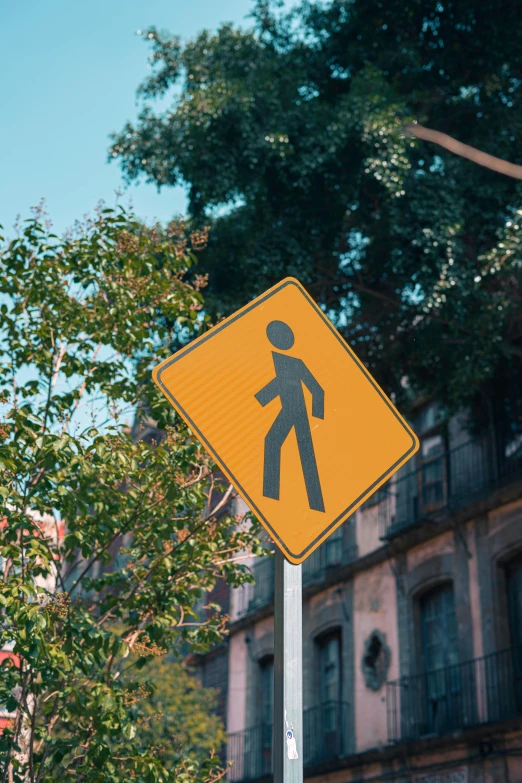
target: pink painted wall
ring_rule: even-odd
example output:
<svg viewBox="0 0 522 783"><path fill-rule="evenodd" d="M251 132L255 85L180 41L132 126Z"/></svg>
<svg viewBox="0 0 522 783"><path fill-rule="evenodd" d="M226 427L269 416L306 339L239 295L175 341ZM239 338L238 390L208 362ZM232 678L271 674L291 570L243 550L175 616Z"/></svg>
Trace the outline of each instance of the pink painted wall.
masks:
<svg viewBox="0 0 522 783"><path fill-rule="evenodd" d="M309 611L312 615L324 607L332 603L339 603L339 598L335 591L339 585L335 585L334 587L312 596L308 600Z"/></svg>
<svg viewBox="0 0 522 783"><path fill-rule="evenodd" d="M422 543L408 550L407 555L407 565L409 571L423 562L428 558L437 555L452 553L454 550L454 536L451 530L435 538Z"/></svg>
<svg viewBox="0 0 522 783"><path fill-rule="evenodd" d="M356 747L359 751L385 744L387 740L386 685L376 692L367 688L361 666L366 640L375 628L386 634L386 640L391 652L391 656L387 679L396 679L398 675L398 654L396 584L389 562L385 562L368 571L356 574L354 580L353 620L354 626L355 705Z"/></svg>
<svg viewBox="0 0 522 783"><path fill-rule="evenodd" d="M468 560L469 582L470 606L472 619L473 653L473 657L481 657L484 653L481 626L480 587L480 576L478 570L476 544L473 527L473 523L469 522L463 531L469 552L471 557Z"/></svg>
<svg viewBox="0 0 522 783"><path fill-rule="evenodd" d="M268 633L273 632L273 617L268 617L257 623L253 629L241 631L231 636L229 647L228 705L227 710L227 732L242 731L246 726L247 673L249 646L245 641L247 634L253 635L254 639L258 639Z"/></svg>
<svg viewBox="0 0 522 783"><path fill-rule="evenodd" d="M358 556L361 557L384 545L380 538L378 519L378 514L379 504L375 505L356 512L356 539L358 550Z"/></svg>
<svg viewBox="0 0 522 783"><path fill-rule="evenodd" d="M227 712L227 728L228 732L233 732L242 730L245 726L246 690L247 662L248 646L245 641L245 631L241 631L230 638L229 651L228 701Z"/></svg>
<svg viewBox="0 0 522 783"><path fill-rule="evenodd" d="M518 731L506 736L504 743L504 749L506 753L506 764L508 772L507 780L511 783L519 783L522 779L522 757L521 753L522 743L522 732Z"/></svg>
<svg viewBox="0 0 522 783"><path fill-rule="evenodd" d="M496 532L510 522L520 520L522 512L522 503L518 500L511 503L506 504L498 508L493 510L488 513L488 528L490 534Z"/></svg>
<svg viewBox="0 0 522 783"><path fill-rule="evenodd" d="M254 628L254 638L258 639L268 633L273 633L274 627L274 620L273 616L264 619L257 623Z"/></svg>

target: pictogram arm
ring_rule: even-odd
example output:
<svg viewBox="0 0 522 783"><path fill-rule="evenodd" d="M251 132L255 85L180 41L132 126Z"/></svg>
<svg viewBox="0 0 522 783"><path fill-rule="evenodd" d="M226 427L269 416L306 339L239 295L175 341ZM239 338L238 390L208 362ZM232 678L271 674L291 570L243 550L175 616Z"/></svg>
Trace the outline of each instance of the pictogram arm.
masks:
<svg viewBox="0 0 522 783"><path fill-rule="evenodd" d="M279 383L277 377L271 381L256 394L255 397L260 404L264 407L265 406L279 395Z"/></svg>
<svg viewBox="0 0 522 783"><path fill-rule="evenodd" d="M324 391L312 374L301 360L301 379L312 395L312 416L320 419L324 419Z"/></svg>

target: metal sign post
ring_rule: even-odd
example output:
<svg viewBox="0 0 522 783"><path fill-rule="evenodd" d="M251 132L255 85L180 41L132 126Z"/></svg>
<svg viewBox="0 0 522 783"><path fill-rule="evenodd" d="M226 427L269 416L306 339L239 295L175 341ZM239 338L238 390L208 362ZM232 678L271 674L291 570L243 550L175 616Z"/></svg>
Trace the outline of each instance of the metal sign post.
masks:
<svg viewBox="0 0 522 783"><path fill-rule="evenodd" d="M303 739L302 694L303 677L302 672L302 588L301 565L292 565L284 556L280 550L276 548L275 557L274 628L274 727L273 750L274 783L303 783Z"/></svg>

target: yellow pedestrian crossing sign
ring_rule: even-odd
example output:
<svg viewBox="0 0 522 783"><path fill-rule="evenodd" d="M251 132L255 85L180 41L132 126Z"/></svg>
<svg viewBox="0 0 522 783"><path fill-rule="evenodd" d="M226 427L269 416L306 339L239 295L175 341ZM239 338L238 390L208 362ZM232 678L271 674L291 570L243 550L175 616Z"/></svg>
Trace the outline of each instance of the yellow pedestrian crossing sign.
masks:
<svg viewBox="0 0 522 783"><path fill-rule="evenodd" d="M380 486L388 480L419 448L416 436L358 358L297 280L287 278L154 368L154 380L224 472L290 562L300 564Z"/></svg>

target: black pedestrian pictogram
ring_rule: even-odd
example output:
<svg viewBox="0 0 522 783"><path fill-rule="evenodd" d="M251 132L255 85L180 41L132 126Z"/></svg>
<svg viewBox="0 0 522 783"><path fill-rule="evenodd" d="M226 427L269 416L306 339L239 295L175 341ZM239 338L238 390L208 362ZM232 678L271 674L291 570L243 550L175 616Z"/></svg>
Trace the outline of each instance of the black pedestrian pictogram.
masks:
<svg viewBox="0 0 522 783"><path fill-rule="evenodd" d="M293 428L296 434L299 453L310 509L322 512L325 510L304 395L303 384L307 387L312 396L312 416L324 420L324 391L302 360L288 355L272 351L276 376L254 396L263 407L279 396L282 407L265 438L264 457L263 496L279 500L280 491L281 449L283 444ZM272 321L267 328L267 337L274 347L283 351L289 350L294 345L294 335L290 327L282 321Z"/></svg>

